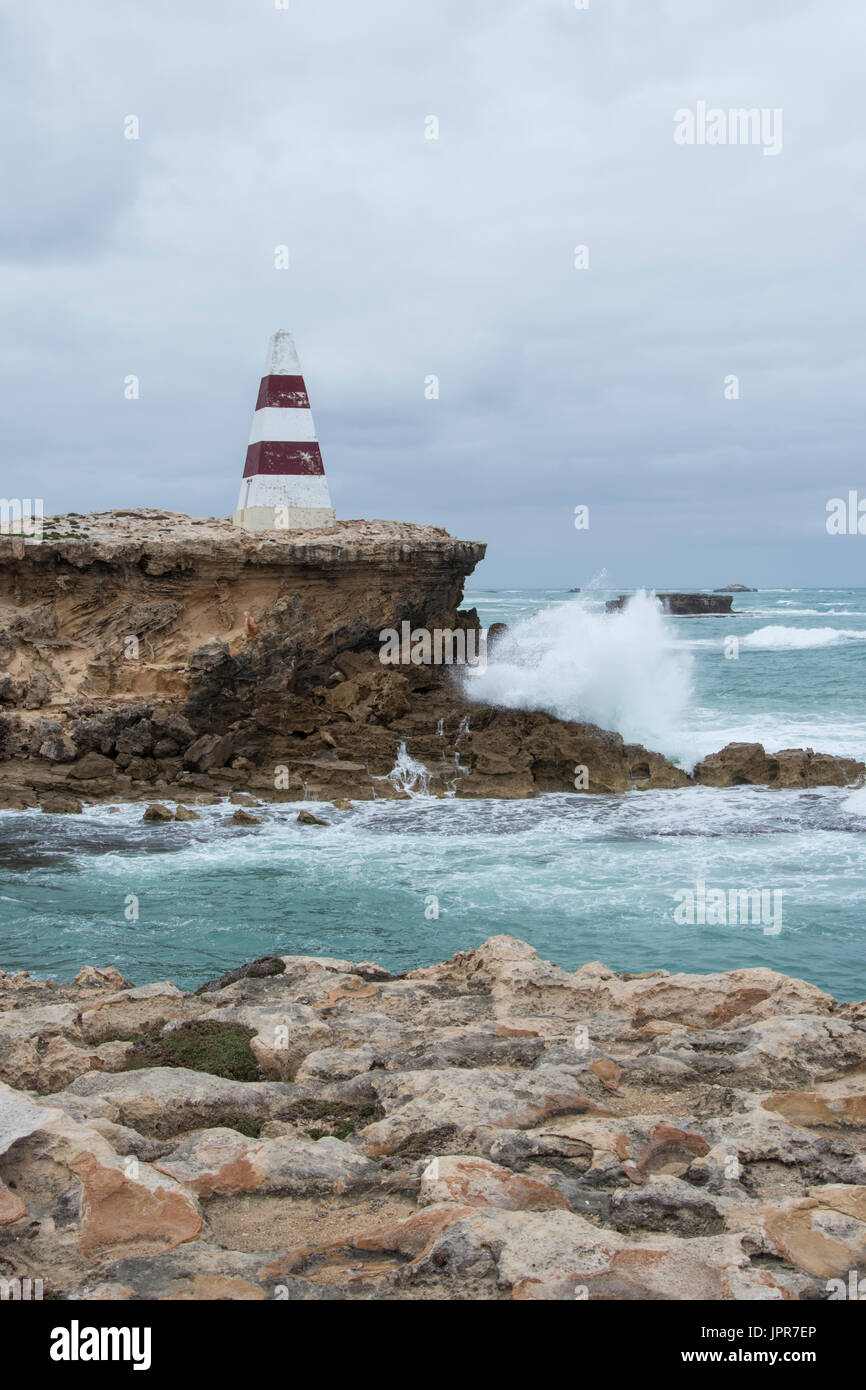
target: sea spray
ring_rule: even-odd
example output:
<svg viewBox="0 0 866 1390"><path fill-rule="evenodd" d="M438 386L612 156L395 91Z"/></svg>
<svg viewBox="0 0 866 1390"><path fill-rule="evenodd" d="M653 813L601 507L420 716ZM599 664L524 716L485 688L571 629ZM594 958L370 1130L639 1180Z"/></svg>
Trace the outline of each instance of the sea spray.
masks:
<svg viewBox="0 0 866 1390"><path fill-rule="evenodd" d="M401 741L398 746L394 768L384 777L375 780L388 780L396 790L406 793L409 797L426 797L430 795L429 786L431 773L425 765L410 755L405 742Z"/></svg>
<svg viewBox="0 0 866 1390"><path fill-rule="evenodd" d="M559 718L593 723L674 757L683 751L683 733L692 693L692 657L677 641L656 597L639 591L620 612L607 615L591 611L579 600L551 607L517 623L497 646L496 658L484 669L465 674L464 692L471 700L507 708L545 711Z"/></svg>

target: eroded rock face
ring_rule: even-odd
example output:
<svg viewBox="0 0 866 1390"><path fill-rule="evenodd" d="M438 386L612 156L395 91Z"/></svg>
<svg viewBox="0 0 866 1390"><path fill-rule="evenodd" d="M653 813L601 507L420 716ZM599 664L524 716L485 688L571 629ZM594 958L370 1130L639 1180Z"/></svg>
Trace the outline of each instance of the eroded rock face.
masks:
<svg viewBox="0 0 866 1390"><path fill-rule="evenodd" d="M188 724L174 717L151 725L143 709L135 726L114 722L111 711L91 713L88 730L77 731L76 746L86 737L101 751L146 755L161 738L187 748L194 732L219 730L253 707L253 684L270 679L276 691L314 684L341 651L379 650L379 631L406 619L419 624L435 613L452 614L462 598L463 581L483 556L484 545L455 540L441 528L394 522L342 522L325 532L250 534L218 519L194 519L175 513L141 509L76 518L50 517L39 545L0 536L0 621L5 629L4 668L11 684L3 696L6 703L24 703L11 687L26 687L35 672L46 680L44 709L63 708L70 700L114 696L118 703L161 703L166 696L178 696L195 716ZM41 739L55 757L68 757L57 730L46 730ZM251 615L259 635L248 639Z"/></svg>
<svg viewBox="0 0 866 1390"><path fill-rule="evenodd" d="M136 989L112 971L85 969L71 985L0 975L0 1259L12 1276L44 1279L48 1293L77 1298L503 1299L820 1299L866 1259L866 1005L837 1003L814 986L761 967L697 977L658 970L634 977L593 962L567 973L515 938L498 936L445 962L397 977L373 963L309 957L270 957L230 971L192 996L165 984ZM180 1031L198 1028L201 1066L141 1066L140 1036L169 1043ZM228 1034L248 1039L249 1081L220 1074Z"/></svg>
<svg viewBox="0 0 866 1390"><path fill-rule="evenodd" d="M259 800L396 798L407 794L392 774L402 749L424 767L424 785L435 796L527 798L550 791L594 794L691 785L693 779L663 756L588 723L472 704L463 697L452 666L382 664L380 633L399 628L479 632L476 612L459 610L465 581L485 552L483 544L458 541L439 528L391 522L345 522L326 532L256 535L216 520L143 509L48 520L40 545L0 536L0 807L75 814L85 801L142 799L154 804L148 820L176 818L171 805L240 792ZM694 780L719 787L758 781L780 786L842 785L857 779L864 765L803 750L767 754L749 744L750 752L725 750L702 763Z"/></svg>

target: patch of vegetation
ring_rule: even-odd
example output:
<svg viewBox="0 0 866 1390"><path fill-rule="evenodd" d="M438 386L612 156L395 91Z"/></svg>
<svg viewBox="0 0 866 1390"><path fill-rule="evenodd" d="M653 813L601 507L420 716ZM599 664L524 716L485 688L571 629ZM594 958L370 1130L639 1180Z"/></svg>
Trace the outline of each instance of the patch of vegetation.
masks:
<svg viewBox="0 0 866 1390"><path fill-rule="evenodd" d="M208 1123L208 1128L227 1128L252 1138L259 1138L264 1122L264 1118L245 1115L226 1115L211 1119Z"/></svg>
<svg viewBox="0 0 866 1390"><path fill-rule="evenodd" d="M454 1151L454 1145L459 1139L460 1131L456 1125L447 1125L411 1136L395 1148L391 1157L404 1161L411 1161L421 1157Z"/></svg>
<svg viewBox="0 0 866 1390"><path fill-rule="evenodd" d="M299 1125L309 1137L315 1140L325 1137L335 1137L342 1140L373 1121L381 1112L375 1102L365 1101L353 1106L344 1102L306 1100L299 1102L285 1118ZM315 1122L309 1127L305 1127L305 1122Z"/></svg>
<svg viewBox="0 0 866 1390"><path fill-rule="evenodd" d="M254 1029L234 1024L223 1024L215 1020L188 1021L164 1034L157 1029L133 1039L134 1049L123 1069L130 1070L154 1067L181 1067L238 1081L256 1081L260 1079L259 1067L248 1043L255 1034Z"/></svg>

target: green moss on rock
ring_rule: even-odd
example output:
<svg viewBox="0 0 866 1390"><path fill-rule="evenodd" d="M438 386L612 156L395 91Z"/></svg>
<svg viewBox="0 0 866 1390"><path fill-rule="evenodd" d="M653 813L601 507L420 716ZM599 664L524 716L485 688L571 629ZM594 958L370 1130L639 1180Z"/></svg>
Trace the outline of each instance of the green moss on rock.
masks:
<svg viewBox="0 0 866 1390"><path fill-rule="evenodd" d="M214 1020L186 1022L164 1034L157 1029L133 1039L134 1050L127 1059L124 1071L154 1067L181 1067L233 1080L256 1081L260 1079L259 1067L249 1045L255 1030L236 1024L223 1024Z"/></svg>

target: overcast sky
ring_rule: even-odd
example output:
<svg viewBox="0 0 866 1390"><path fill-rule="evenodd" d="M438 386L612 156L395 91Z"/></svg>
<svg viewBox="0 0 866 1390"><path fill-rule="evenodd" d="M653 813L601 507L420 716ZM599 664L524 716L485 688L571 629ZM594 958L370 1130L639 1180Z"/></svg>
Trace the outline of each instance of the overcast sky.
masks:
<svg viewBox="0 0 866 1390"><path fill-rule="evenodd" d="M0 207L3 496L42 496L46 512L152 505L199 515L229 515L235 504L268 336L279 327L295 334L338 516L430 521L489 546L474 583L498 587L584 585L604 567L611 586L866 584L866 536L827 536L825 503L858 487L864 499L864 178L866 5L850 0L588 0L415 0L200 0L59 4L31 0L7 11L0 34L4 192ZM782 109L783 150L770 156L758 145L677 145L674 113L698 106ZM290 269L274 269L274 247L289 245ZM575 505L589 506L589 530L574 529ZM589 246L589 269L574 269L575 245ZM139 376L140 399L124 399L124 379ZM725 377L738 375L740 399L725 399ZM425 400L425 378L439 376L439 400ZM139 119L140 139L123 136L128 115ZM435 115L440 139L424 138Z"/></svg>

